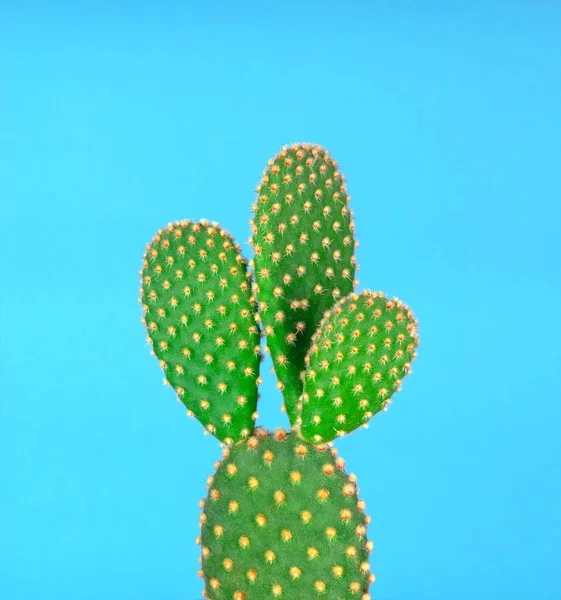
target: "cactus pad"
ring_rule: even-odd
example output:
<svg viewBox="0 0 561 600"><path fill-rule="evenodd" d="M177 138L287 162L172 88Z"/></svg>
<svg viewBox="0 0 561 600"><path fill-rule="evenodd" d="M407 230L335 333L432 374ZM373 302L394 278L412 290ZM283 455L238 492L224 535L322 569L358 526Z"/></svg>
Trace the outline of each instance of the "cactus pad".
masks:
<svg viewBox="0 0 561 600"><path fill-rule="evenodd" d="M274 436L258 428L248 440L225 450L215 476L209 479L208 496L203 503L201 522L202 568L200 574L205 580L205 597L211 600L243 600L328 598L334 600L369 598L366 591L374 577L369 571L368 556L373 546L366 538L366 529L369 519L364 513L365 504L357 499L356 477L344 473L345 460L337 457L336 449L310 445L293 434L277 431Z"/></svg>
<svg viewBox="0 0 561 600"><path fill-rule="evenodd" d="M409 308L398 299L389 299L380 293L365 291L359 295L354 293L339 301L326 314L313 338L309 354L306 358L306 369L301 420L301 435L313 444L328 442L367 423L373 415L387 407L393 394L401 389L402 380L410 371L410 365L415 356L418 342L417 322Z"/></svg>
<svg viewBox="0 0 561 600"><path fill-rule="evenodd" d="M354 225L343 175L339 172L337 164L321 146L308 144L297 144L285 148L269 162L257 191L259 195L253 207L254 217L251 222L253 236L255 284L259 303L259 316L262 321L273 363L290 421L296 423L303 383L304 360L312 337L325 311L339 299L352 291L355 283Z"/></svg>
<svg viewBox="0 0 561 600"><path fill-rule="evenodd" d="M165 229L159 231L147 248L141 275L141 300L144 312L143 320L151 343L169 384L174 388L178 397L203 424L206 430L228 444L250 435L253 430L259 381L260 349L260 334L255 318L255 303L251 293L250 274L233 238L216 223L183 221L171 224Z"/></svg>

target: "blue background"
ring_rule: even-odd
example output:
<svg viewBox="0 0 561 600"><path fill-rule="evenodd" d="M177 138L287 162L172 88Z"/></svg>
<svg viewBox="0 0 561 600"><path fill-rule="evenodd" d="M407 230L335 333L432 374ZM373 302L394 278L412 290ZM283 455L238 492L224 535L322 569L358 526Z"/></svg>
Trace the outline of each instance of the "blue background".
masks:
<svg viewBox="0 0 561 600"><path fill-rule="evenodd" d="M145 245L160 226L182 218L219 220L249 250L249 212L255 186L268 159L285 144L307 140L327 146L347 176L357 226L360 285L401 297L420 319L421 344L414 371L388 413L375 417L370 428L338 442L371 513L375 600L544 600L561 598L561 344L560 209L561 5L555 2L292 2L258 3L26 2L0 3L0 596L4 600L193 600L201 597L196 545L198 502L221 449L176 402L145 342L138 302L138 274ZM287 424L267 361L259 423L271 427Z"/></svg>

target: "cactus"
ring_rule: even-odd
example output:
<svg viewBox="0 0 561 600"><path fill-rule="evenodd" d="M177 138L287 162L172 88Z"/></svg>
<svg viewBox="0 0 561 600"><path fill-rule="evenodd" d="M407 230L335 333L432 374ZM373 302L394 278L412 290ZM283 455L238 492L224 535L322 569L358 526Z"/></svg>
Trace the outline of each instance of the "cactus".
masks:
<svg viewBox="0 0 561 600"><path fill-rule="evenodd" d="M207 481L207 497L200 502L201 576L206 584L202 595L209 600L299 600L307 598L370 600L369 588L375 577L370 571L369 556L374 544L365 536L369 520L353 474L345 473L345 462L330 442L367 424L378 411L386 410L410 369L418 345L417 322L408 307L397 299L369 291L356 293L353 217L343 179L334 160L318 145L294 144L270 160L261 182L251 224L254 261L246 262L233 238L218 223L182 221L161 229L147 247L141 274L141 300L149 343L178 399L186 405L188 415L198 417L207 433L216 436L224 446L216 471ZM261 336L265 336L291 425L291 431L256 429Z"/></svg>

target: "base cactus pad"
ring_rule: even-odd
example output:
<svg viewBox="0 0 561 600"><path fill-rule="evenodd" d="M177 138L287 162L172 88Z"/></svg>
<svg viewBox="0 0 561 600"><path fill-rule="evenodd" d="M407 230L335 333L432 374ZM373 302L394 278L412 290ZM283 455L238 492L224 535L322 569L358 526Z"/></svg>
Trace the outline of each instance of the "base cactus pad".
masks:
<svg viewBox="0 0 561 600"><path fill-rule="evenodd" d="M337 457L336 449L310 445L295 435L282 432L272 435L258 429L250 439L224 451L224 457L214 477L209 480L209 490L201 519L202 569L200 574L205 580L205 595L210 600L246 600L327 598L334 600L365 598L371 579L368 557L373 545L366 540L366 526L369 519L364 513L365 504L357 499L356 477L344 473L345 460Z"/></svg>

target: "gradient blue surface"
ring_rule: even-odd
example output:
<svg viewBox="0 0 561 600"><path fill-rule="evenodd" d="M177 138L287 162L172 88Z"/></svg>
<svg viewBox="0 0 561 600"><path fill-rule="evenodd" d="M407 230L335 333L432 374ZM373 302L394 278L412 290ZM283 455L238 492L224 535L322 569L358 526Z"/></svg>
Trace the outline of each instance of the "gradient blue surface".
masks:
<svg viewBox="0 0 561 600"><path fill-rule="evenodd" d="M357 224L360 285L399 296L413 308L420 321L421 345L414 371L388 413L377 416L369 428L337 444L356 476L372 519L374 600L545 600L561 598L561 345L560 208L561 6L555 2L468 3L297 2L257 3L20 2L0 4L0 583L1 600L193 600L201 597L196 545L198 504L220 449L174 400L145 344L137 300L138 274L145 245L158 227L182 218L218 220L243 243L249 236L249 209L256 183L269 157L284 144L310 140L328 147L346 174ZM271 427L287 424L267 361L259 423Z"/></svg>

